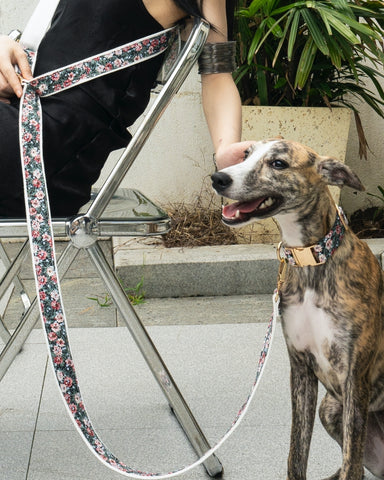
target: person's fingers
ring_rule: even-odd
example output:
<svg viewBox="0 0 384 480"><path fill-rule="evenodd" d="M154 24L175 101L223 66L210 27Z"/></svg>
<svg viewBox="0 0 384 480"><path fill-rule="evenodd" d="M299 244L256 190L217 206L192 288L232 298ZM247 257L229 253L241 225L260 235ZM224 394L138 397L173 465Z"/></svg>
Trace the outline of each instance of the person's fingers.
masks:
<svg viewBox="0 0 384 480"><path fill-rule="evenodd" d="M25 79L30 80L32 76L27 57L21 45L4 36L1 37L0 62L0 70L2 77L2 83L0 89L0 95L4 97L8 96L8 88L9 89L20 98L22 94L22 88L20 79L15 69L16 67L21 74Z"/></svg>
<svg viewBox="0 0 384 480"><path fill-rule="evenodd" d="M240 157L238 158L244 159L246 151L256 142L254 141L242 141L244 142L240 142L233 144L232 145L233 151L233 155Z"/></svg>
<svg viewBox="0 0 384 480"><path fill-rule="evenodd" d="M27 80L31 80L33 78L31 70L27 56L21 47L15 51L15 59L18 66L21 74L23 78Z"/></svg>
<svg viewBox="0 0 384 480"><path fill-rule="evenodd" d="M19 97L21 97L22 93L22 88L19 76L17 74L14 68L11 64L7 65L2 68L2 73L7 83L14 93Z"/></svg>
<svg viewBox="0 0 384 480"><path fill-rule="evenodd" d="M235 164L240 163L244 160L246 151L249 147L255 143L255 141L244 141L231 144L220 150L216 155L216 165L219 170Z"/></svg>

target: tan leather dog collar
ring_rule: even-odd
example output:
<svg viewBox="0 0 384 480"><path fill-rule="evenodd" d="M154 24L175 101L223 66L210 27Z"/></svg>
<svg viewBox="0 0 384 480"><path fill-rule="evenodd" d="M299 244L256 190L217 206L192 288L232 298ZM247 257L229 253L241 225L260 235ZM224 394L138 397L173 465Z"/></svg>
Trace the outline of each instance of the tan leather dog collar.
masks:
<svg viewBox="0 0 384 480"><path fill-rule="evenodd" d="M329 233L316 244L308 247L286 247L280 242L277 249L277 256L280 261L289 263L290 265L298 267L313 266L318 266L323 264L332 256L339 246L344 236L347 225L347 220L341 208L337 206L337 212L335 222Z"/></svg>

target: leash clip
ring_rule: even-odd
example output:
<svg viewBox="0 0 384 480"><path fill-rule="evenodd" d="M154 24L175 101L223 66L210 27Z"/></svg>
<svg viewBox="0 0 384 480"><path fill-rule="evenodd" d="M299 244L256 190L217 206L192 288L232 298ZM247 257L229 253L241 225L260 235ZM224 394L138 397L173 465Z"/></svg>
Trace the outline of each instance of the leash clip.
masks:
<svg viewBox="0 0 384 480"><path fill-rule="evenodd" d="M282 242L281 241L278 245L277 250L277 257L280 263L279 266L277 282L276 296L276 300L278 298L281 290L281 288L285 280L287 266L287 262L285 258L282 257L280 253L282 244Z"/></svg>
<svg viewBox="0 0 384 480"><path fill-rule="evenodd" d="M28 85L30 82L28 80L24 79L20 73L16 73L21 85L24 86Z"/></svg>

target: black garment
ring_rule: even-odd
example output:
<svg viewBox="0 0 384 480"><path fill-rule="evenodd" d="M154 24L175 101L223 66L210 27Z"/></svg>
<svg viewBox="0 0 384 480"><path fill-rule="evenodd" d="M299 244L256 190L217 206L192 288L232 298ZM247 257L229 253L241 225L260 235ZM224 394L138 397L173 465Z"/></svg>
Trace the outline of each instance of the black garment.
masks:
<svg viewBox="0 0 384 480"><path fill-rule="evenodd" d="M133 123L146 107L162 59L161 55L118 72L112 73L53 96L41 99L43 114L43 152L52 216L65 216L73 214L89 199L91 187L98 177L101 169L111 151L126 146L130 138L125 128ZM147 12L141 0L61 0L53 18L52 25L40 44L34 75L39 75L98 53L162 30L162 26ZM11 105L0 103L0 162L3 173L0 179L0 217L24 217L24 204L18 138L18 115L19 101L14 99Z"/></svg>

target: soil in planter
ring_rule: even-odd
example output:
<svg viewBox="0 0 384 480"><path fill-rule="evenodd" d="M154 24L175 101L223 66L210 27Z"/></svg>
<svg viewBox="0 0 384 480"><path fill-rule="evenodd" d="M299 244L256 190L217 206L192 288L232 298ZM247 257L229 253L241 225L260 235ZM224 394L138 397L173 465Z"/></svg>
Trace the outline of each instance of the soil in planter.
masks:
<svg viewBox="0 0 384 480"><path fill-rule="evenodd" d="M379 238L384 237L384 209L376 207L371 207L366 209L357 211L352 214L350 218L349 224L351 228L356 234L359 238L363 238L367 239L372 238Z"/></svg>

